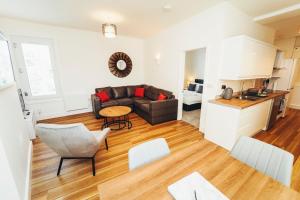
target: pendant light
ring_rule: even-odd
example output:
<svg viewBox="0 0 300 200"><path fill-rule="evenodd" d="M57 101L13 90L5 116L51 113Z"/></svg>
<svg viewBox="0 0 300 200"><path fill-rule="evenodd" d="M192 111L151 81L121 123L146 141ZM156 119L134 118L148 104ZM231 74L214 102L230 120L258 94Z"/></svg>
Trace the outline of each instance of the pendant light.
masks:
<svg viewBox="0 0 300 200"><path fill-rule="evenodd" d="M107 38L112 38L116 37L117 33L117 28L115 24L102 24L102 29L103 35Z"/></svg>

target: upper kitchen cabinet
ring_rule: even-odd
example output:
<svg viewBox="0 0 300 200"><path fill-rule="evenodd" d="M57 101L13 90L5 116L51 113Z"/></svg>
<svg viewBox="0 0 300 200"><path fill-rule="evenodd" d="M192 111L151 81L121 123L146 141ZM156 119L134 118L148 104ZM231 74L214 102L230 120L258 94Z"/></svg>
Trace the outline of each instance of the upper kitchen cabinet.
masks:
<svg viewBox="0 0 300 200"><path fill-rule="evenodd" d="M276 53L276 48L269 44L252 38L244 35L228 38L223 41L223 47L222 52L221 63L220 78L224 80L241 80L245 79L268 78L272 76L272 74Z"/></svg>

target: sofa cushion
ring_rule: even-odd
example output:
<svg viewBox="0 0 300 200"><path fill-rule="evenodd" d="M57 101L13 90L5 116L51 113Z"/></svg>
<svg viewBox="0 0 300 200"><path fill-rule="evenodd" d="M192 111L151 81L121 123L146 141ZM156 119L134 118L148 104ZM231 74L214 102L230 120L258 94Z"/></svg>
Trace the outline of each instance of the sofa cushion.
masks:
<svg viewBox="0 0 300 200"><path fill-rule="evenodd" d="M166 90L160 89L159 88L159 92L166 96L168 100L169 99L174 98L174 96L172 92Z"/></svg>
<svg viewBox="0 0 300 200"><path fill-rule="evenodd" d="M103 108L113 106L118 106L119 104L117 100L111 100L106 102L105 102L100 105L103 107Z"/></svg>
<svg viewBox="0 0 300 200"><path fill-rule="evenodd" d="M146 98L142 98L134 97L133 100L135 105L138 104L143 104L148 103L148 105L151 101L151 100Z"/></svg>
<svg viewBox="0 0 300 200"><path fill-rule="evenodd" d="M101 90L103 91L96 93L96 95L100 100L102 103L109 101L110 99L106 91L105 90Z"/></svg>
<svg viewBox="0 0 300 200"><path fill-rule="evenodd" d="M167 98L165 99L171 99L173 96L172 92L165 90L160 89L152 86L148 86L147 88L146 86L145 93L145 97L146 97L154 101L157 100L159 95L162 94L166 96Z"/></svg>
<svg viewBox="0 0 300 200"><path fill-rule="evenodd" d="M167 98L167 96L162 93L160 93L157 100L166 100Z"/></svg>
<svg viewBox="0 0 300 200"><path fill-rule="evenodd" d="M135 107L145 112L149 112L150 104L151 100L144 98L137 98L133 99L134 101L134 103Z"/></svg>
<svg viewBox="0 0 300 200"><path fill-rule="evenodd" d="M116 99L123 98L127 97L126 87L112 87L112 93L114 98Z"/></svg>
<svg viewBox="0 0 300 200"><path fill-rule="evenodd" d="M134 96L137 97L144 97L145 93L145 89L140 87L136 87L138 88L135 88L135 92Z"/></svg>
<svg viewBox="0 0 300 200"><path fill-rule="evenodd" d="M129 98L121 98L116 100L120 106L128 106L133 104L133 99Z"/></svg>
<svg viewBox="0 0 300 200"><path fill-rule="evenodd" d="M111 92L111 87L109 86L107 87L101 88L97 88L95 89L95 93L98 93L104 90L108 95L110 98L110 99L113 98L112 91Z"/></svg>
<svg viewBox="0 0 300 200"><path fill-rule="evenodd" d="M150 109L148 108L150 108L150 104L138 104L138 106L137 107L143 111L149 113Z"/></svg>
<svg viewBox="0 0 300 200"><path fill-rule="evenodd" d="M136 86L126 86L126 89L127 97L131 98L132 97L135 95L135 90L137 87L141 87L143 86L139 86L135 85Z"/></svg>
<svg viewBox="0 0 300 200"><path fill-rule="evenodd" d="M159 94L158 90L157 92L156 89L152 86L148 86L150 87L146 87L145 90L145 97L147 97L149 99L153 100L157 100L157 98Z"/></svg>

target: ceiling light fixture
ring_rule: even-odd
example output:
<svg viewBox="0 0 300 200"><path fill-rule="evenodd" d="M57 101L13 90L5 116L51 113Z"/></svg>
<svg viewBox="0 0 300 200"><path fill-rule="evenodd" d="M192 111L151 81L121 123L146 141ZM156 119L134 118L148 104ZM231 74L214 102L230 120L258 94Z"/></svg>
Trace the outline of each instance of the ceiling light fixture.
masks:
<svg viewBox="0 0 300 200"><path fill-rule="evenodd" d="M165 12L170 12L172 9L172 5L168 4L166 4L162 6L162 10Z"/></svg>
<svg viewBox="0 0 300 200"><path fill-rule="evenodd" d="M117 28L115 24L102 24L102 29L103 35L107 38L112 38L116 37L117 33Z"/></svg>

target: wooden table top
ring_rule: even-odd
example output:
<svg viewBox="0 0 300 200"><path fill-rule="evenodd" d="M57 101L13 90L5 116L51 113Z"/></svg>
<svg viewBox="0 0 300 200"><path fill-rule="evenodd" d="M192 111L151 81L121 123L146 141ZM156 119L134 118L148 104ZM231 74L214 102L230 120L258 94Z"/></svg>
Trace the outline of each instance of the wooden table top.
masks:
<svg viewBox="0 0 300 200"><path fill-rule="evenodd" d="M268 97L261 98L257 100L253 101L249 100L242 100L237 98L233 98L229 100L220 98L221 99L217 99L209 100L210 103L212 103L227 106L239 109L244 109L251 106L258 104L263 102L274 98L280 96L290 93L287 91L275 91L273 92L268 94Z"/></svg>
<svg viewBox="0 0 300 200"><path fill-rule="evenodd" d="M173 183L195 171L198 172L209 181L218 189L229 198L239 200L268 199L300 199L300 193L297 192L283 185L278 182L233 158L229 154L226 150L206 140L202 140L197 142L189 147L173 153L169 156L145 166L137 169L98 185L100 200L113 200L121 199L128 200L139 199L144 200L148 199L171 200L172 196L167 192L167 187Z"/></svg>
<svg viewBox="0 0 300 200"><path fill-rule="evenodd" d="M131 108L127 106L110 106L112 107L108 107L101 110L99 112L100 115L106 117L118 117L126 115L130 113L131 112Z"/></svg>

